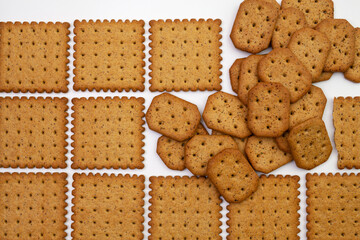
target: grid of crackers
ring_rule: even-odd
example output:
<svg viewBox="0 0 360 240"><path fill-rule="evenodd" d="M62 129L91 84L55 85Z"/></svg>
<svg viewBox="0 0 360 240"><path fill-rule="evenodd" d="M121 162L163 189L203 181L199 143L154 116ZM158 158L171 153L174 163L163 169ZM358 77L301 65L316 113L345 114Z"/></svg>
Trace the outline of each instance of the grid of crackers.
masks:
<svg viewBox="0 0 360 240"><path fill-rule="evenodd" d="M349 20L337 18L336 6L345 4L334 0L239 0L229 8L224 18L160 19L75 19L67 22L34 22L0 21L0 239L151 239L155 240L264 239L360 239L360 93L359 89L360 77L360 29ZM355 90L353 97L339 90L332 100L327 86L346 85Z"/></svg>

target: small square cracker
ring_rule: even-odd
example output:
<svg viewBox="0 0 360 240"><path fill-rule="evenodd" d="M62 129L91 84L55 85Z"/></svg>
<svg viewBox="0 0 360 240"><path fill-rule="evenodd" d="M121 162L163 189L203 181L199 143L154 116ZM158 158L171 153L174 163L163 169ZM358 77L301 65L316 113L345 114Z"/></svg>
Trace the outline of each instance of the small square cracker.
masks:
<svg viewBox="0 0 360 240"><path fill-rule="evenodd" d="M321 32L314 30L310 28L302 28L294 33L288 45L288 47L293 53L308 70L312 76L312 81L317 82L323 72L324 67L331 47L331 43L325 34Z"/></svg>
<svg viewBox="0 0 360 240"><path fill-rule="evenodd" d="M229 211L227 215L229 219L227 222L228 227L227 231L229 234L227 240L250 239L279 239L298 240L299 236L297 235L300 231L298 227L300 223L298 211L300 208L299 203L300 201L298 197L300 193L298 190L300 186L299 183L300 178L297 176L267 176L263 175L260 177L258 190L251 196L247 199L240 203L230 203L227 208Z"/></svg>
<svg viewBox="0 0 360 240"><path fill-rule="evenodd" d="M288 137L288 141L290 146L293 157L297 166L304 169L308 170L312 169L328 160L332 151L332 146L324 122L319 118L312 118L300 124L291 129Z"/></svg>
<svg viewBox="0 0 360 240"><path fill-rule="evenodd" d="M74 89L83 91L88 90L120 91L131 91L144 90L144 76L145 72L144 67L146 63L142 60L146 57L144 52L145 47L143 43L145 41L144 32L144 20L125 21L105 20L102 22L99 20L95 21L75 20L74 25L75 42L74 49L74 68Z"/></svg>
<svg viewBox="0 0 360 240"><path fill-rule="evenodd" d="M188 170L195 175L202 176L206 176L207 165L209 160L217 154L223 150L229 148L234 149L238 148L236 143L230 136L222 135L197 135L188 141L185 147L185 165Z"/></svg>
<svg viewBox="0 0 360 240"><path fill-rule="evenodd" d="M360 28L356 28L355 31L355 57L354 62L350 67L344 74L345 78L356 83L360 83Z"/></svg>
<svg viewBox="0 0 360 240"><path fill-rule="evenodd" d="M278 14L278 10L277 6L267 1L259 0L247 0L241 3L234 22L230 36L233 43L236 48L255 54L269 47Z"/></svg>
<svg viewBox="0 0 360 240"><path fill-rule="evenodd" d="M258 74L261 80L265 82L278 82L282 84L289 90L290 94L290 100L292 104L297 101L310 89L312 82L312 77L305 67L288 48L278 48L273 50L268 54L259 62L258 69Z"/></svg>
<svg viewBox="0 0 360 240"><path fill-rule="evenodd" d="M68 92L68 83L67 79L69 76L68 72L69 54L68 49L70 48L68 44L70 31L68 30L70 23L51 22L47 23L42 22L38 23L32 22L30 23L26 22L22 23L18 22L13 23L9 22L0 22L0 29L0 91L11 92L48 92Z"/></svg>
<svg viewBox="0 0 360 240"><path fill-rule="evenodd" d="M24 97L20 98L16 97L12 98L11 97L0 98L0 167L41 168L64 168L66 167L67 139L67 112L68 108L67 104L68 100L65 98L44 98L40 97L36 98L32 97L28 98Z"/></svg>
<svg viewBox="0 0 360 240"><path fill-rule="evenodd" d="M76 98L72 100L73 104L73 126L72 131L73 147L72 168L88 169L114 168L131 169L144 167L143 160L143 155L144 137L143 133L144 129L143 124L146 122L143 120L144 98L136 98L118 97L94 98L92 97L88 99L84 98Z"/></svg>
<svg viewBox="0 0 360 240"><path fill-rule="evenodd" d="M180 142L172 139L165 136L161 136L158 140L157 143L157 147L156 152L167 167L173 170L180 170L180 171L185 169L185 146L188 140ZM208 135L208 133L204 126L200 123L197 128L196 133L196 135Z"/></svg>
<svg viewBox="0 0 360 240"><path fill-rule="evenodd" d="M279 137L289 128L290 110L290 93L281 83L266 83L262 82L259 83L249 91L248 102L248 127L253 134L260 137Z"/></svg>
<svg viewBox="0 0 360 240"><path fill-rule="evenodd" d="M317 117L321 119L323 115L326 105L327 99L321 88L315 86L311 86L310 90L304 95L302 99L290 105L290 129L301 123L311 118Z"/></svg>
<svg viewBox="0 0 360 240"><path fill-rule="evenodd" d="M360 174L355 175L354 173L340 175L339 173L326 175L324 173L320 174L307 174L306 176L307 214L307 239L325 239L329 240L346 239L352 240L360 238L360 216L359 212L360 202Z"/></svg>
<svg viewBox="0 0 360 240"><path fill-rule="evenodd" d="M222 239L220 235L221 231L220 227L221 223L220 219L222 215L220 212L222 208L220 205L222 201L218 192L210 180L203 177L181 177L177 176L173 177L150 177L150 205L149 210L151 211L149 215L150 219L149 240L168 239L179 239L220 240Z"/></svg>
<svg viewBox="0 0 360 240"><path fill-rule="evenodd" d="M292 161L292 155L279 149L276 143L274 138L262 138L253 136L248 139L245 149L246 154L250 163L256 171L259 171L265 173L269 173Z"/></svg>
<svg viewBox="0 0 360 240"><path fill-rule="evenodd" d="M247 160L239 150L235 149L225 149L219 153L209 160L207 168L207 175L227 202L241 202L252 194L258 187L258 176Z"/></svg>
<svg viewBox="0 0 360 240"><path fill-rule="evenodd" d="M229 135L240 138L250 137L251 133L247 126L247 107L240 101L238 97L224 92L218 92L213 94L208 97L204 111L202 116L203 116L204 121L209 128L223 133Z"/></svg>
<svg viewBox="0 0 360 240"><path fill-rule="evenodd" d="M146 121L150 129L166 136L177 141L182 141L186 140L190 138L195 134L201 119L200 113L196 105L175 96L168 93L163 93L153 98L153 99L147 111L146 116Z"/></svg>
<svg viewBox="0 0 360 240"><path fill-rule="evenodd" d="M40 239L65 239L67 235L65 231L66 227L66 209L67 173L35 173L11 173L0 173L0 204L1 208L0 215L0 239L27 239L31 240Z"/></svg>
<svg viewBox="0 0 360 240"><path fill-rule="evenodd" d="M305 15L305 17L309 26L309 27L313 28L317 26L320 22L326 19L334 18L334 4L332 0L283 0L281 5L282 9L287 9L285 8L293 7L298 9L302 11Z"/></svg>
<svg viewBox="0 0 360 240"><path fill-rule="evenodd" d="M72 200L73 205L72 210L73 213L72 218L73 222L72 227L74 231L70 234L75 239L143 239L144 205L144 186L145 177L141 175L140 176L120 175L116 176L113 174L109 175L105 174L101 176L99 173L95 175L91 173L89 175L76 173L73 177L74 179L73 185L74 189L72 193L74 197Z"/></svg>
<svg viewBox="0 0 360 240"><path fill-rule="evenodd" d="M354 63L355 53L355 30L351 24L347 20L343 19L328 19L321 22L321 23L314 29L323 33L327 36L331 43L331 48L324 67L324 71L335 72L344 72Z"/></svg>
<svg viewBox="0 0 360 240"><path fill-rule="evenodd" d="M221 80L220 78L222 65L221 64L222 57L220 55L222 51L220 48L221 44L221 20L218 19L214 20L210 19L206 20L202 19L197 20L193 19L189 20L183 20L175 19L174 21L170 20L166 20L150 21L150 56L150 85L150 91L174 91L221 90Z"/></svg>
<svg viewBox="0 0 360 240"><path fill-rule="evenodd" d="M333 119L334 123L335 131L335 142L336 148L338 152L338 162L337 164L339 169L349 168L349 169L353 168L360 169L360 136L359 132L360 128L360 97L350 98L352 97L342 98L344 97L339 97L334 99Z"/></svg>

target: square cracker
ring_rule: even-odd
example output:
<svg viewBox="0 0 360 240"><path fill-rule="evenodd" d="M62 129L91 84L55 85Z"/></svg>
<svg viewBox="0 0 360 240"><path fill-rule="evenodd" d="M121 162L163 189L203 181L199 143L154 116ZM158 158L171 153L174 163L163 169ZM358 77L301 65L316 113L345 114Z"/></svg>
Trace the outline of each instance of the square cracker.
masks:
<svg viewBox="0 0 360 240"><path fill-rule="evenodd" d="M74 49L74 67L74 89L84 91L87 89L91 91L95 89L97 91L103 90L106 91L131 91L144 91L144 85L145 63L143 60L145 56L144 52L145 47L143 43L145 41L144 32L144 21L128 21L120 21L111 20L110 22L106 20L102 22L99 20L82 21L76 20L74 23L75 42Z"/></svg>
<svg viewBox="0 0 360 240"><path fill-rule="evenodd" d="M69 48L68 42L70 41L68 28L71 27L69 23L52 22L46 23L42 22L38 23L32 22L30 23L26 22L22 23L18 22L13 23L9 22L0 22L0 91L11 92L48 92L68 92L68 83L67 79L70 75L66 72L69 70L68 64Z"/></svg>
<svg viewBox="0 0 360 240"><path fill-rule="evenodd" d="M300 208L298 195L300 194L299 190L299 176L275 176L271 175L268 177L263 174L260 178L258 190L252 196L240 203L230 203L227 208L229 211L227 215L229 219L227 222L228 226L227 232L229 233L227 240L250 239L279 239L298 240L299 236L297 235L300 231L298 227L300 223L298 211Z"/></svg>
<svg viewBox="0 0 360 240"><path fill-rule="evenodd" d="M350 67L344 74L345 78L356 83L360 83L360 28L356 28L355 31L355 57L354 62Z"/></svg>
<svg viewBox="0 0 360 240"><path fill-rule="evenodd" d="M269 1L257 0L246 0L240 4L231 32L230 37L235 47L242 50L255 54L260 52L268 47L270 43L278 14L278 6Z"/></svg>
<svg viewBox="0 0 360 240"><path fill-rule="evenodd" d="M143 124L146 122L143 120L144 98L136 98L118 97L112 98L108 97L104 98L94 98L92 97L88 99L84 98L77 99L73 99L73 127L72 131L73 147L72 168L88 169L114 168L131 169L144 167L142 154L144 153L143 147L144 145Z"/></svg>
<svg viewBox="0 0 360 240"><path fill-rule="evenodd" d="M338 165L337 163L339 169L349 168L349 169L353 168L360 169L360 133L359 135L360 127L360 97L350 98L352 97L342 98L344 97L339 97L334 99L333 119L334 123L335 131L335 142L336 148L338 152Z"/></svg>
<svg viewBox="0 0 360 240"><path fill-rule="evenodd" d="M241 138L249 137L251 133L247 126L247 107L240 101L238 97L224 92L218 92L213 94L208 97L204 111L202 116L208 128L236 137Z"/></svg>
<svg viewBox="0 0 360 240"><path fill-rule="evenodd" d="M298 9L302 11L305 15L306 20L308 25L312 28L316 27L319 23L325 19L335 18L334 17L334 4L332 0L283 0L281 5L282 9L287 9L285 8L293 7Z"/></svg>
<svg viewBox="0 0 360 240"><path fill-rule="evenodd" d="M144 205L144 186L145 176L117 175L119 176L105 174L101 176L100 174L93 175L91 172L89 175L76 173L74 176L73 188L74 187L73 193L74 197L72 201L73 205L72 209L73 213L72 218L73 222L72 227L74 230L71 235L75 239L143 239Z"/></svg>
<svg viewBox="0 0 360 240"><path fill-rule="evenodd" d="M67 183L67 173L35 173L11 173L0 173L0 204L1 208L0 213L0 239L27 239L31 240L42 239L66 239L66 234L65 229L67 228L65 224L66 220L65 216L67 212L65 209L67 205L66 201Z"/></svg>
<svg viewBox="0 0 360 240"><path fill-rule="evenodd" d="M326 19L319 24L315 29L325 34L331 43L331 48L324 67L324 71L335 72L344 72L354 63L355 53L355 30L351 24L347 20L343 19Z"/></svg>
<svg viewBox="0 0 360 240"><path fill-rule="evenodd" d="M221 90L221 80L220 78L222 65L221 64L222 57L220 55L222 51L220 48L221 44L221 20L217 19L215 20L209 19L205 21L204 19L197 20L193 19L189 20L183 20L175 19L174 21L170 20L154 20L150 21L150 54L151 56L149 60L151 62L150 69L150 91L174 91L217 90Z"/></svg>
<svg viewBox="0 0 360 240"><path fill-rule="evenodd" d="M210 180L203 177L169 177L150 177L150 186L151 190L149 194L151 195L149 211L151 211L149 215L150 219L149 240L168 239L179 239L218 240L222 239L220 235L221 231L220 227L221 223L221 202L220 195Z"/></svg>
<svg viewBox="0 0 360 240"><path fill-rule="evenodd" d="M0 167L41 168L65 168L66 164L67 142L66 125L68 122L66 118L68 116L67 112L68 108L67 104L68 100L65 98L44 98L40 97L36 99L34 97L26 98L11 97L0 98Z"/></svg>
<svg viewBox="0 0 360 240"><path fill-rule="evenodd" d="M329 240L346 239L352 240L359 239L360 235L360 174L346 174L341 175L338 173L334 175L330 173L326 176L323 172L321 175L315 174L306 174L307 200L307 239L311 240L316 239L325 239Z"/></svg>

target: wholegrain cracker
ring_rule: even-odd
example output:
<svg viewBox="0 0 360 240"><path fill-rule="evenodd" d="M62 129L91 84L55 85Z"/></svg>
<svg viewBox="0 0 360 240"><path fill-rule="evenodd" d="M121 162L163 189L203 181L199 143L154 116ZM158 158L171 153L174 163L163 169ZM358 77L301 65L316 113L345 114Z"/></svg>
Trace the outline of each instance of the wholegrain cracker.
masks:
<svg viewBox="0 0 360 240"><path fill-rule="evenodd" d="M131 91L144 91L144 86L145 62L142 60L146 57L144 52L145 46L143 43L145 41L144 32L144 21L140 20L129 21L129 20L124 21L106 20L102 21L98 20L81 21L77 20L74 23L75 44L74 47L74 68L74 89L83 91L87 90L91 91L94 90L98 91L102 90L107 91Z"/></svg>
<svg viewBox="0 0 360 240"><path fill-rule="evenodd" d="M222 65L221 64L222 57L219 55L223 52L220 48L221 44L221 20L203 19L197 20L193 19L189 20L183 20L175 19L174 21L170 20L166 20L150 21L150 56L150 86L150 91L174 91L221 90L221 80L220 78Z"/></svg>
<svg viewBox="0 0 360 240"><path fill-rule="evenodd" d="M144 98L136 98L118 97L112 98L108 97L104 98L94 98L92 97L88 99L84 98L75 98L72 100L73 104L73 119L72 152L72 168L89 169L113 168L116 169L120 168L124 169L129 168L131 169L144 167L143 161L144 159L142 155L144 152L143 148L144 144L143 140L144 122L143 118L144 102Z"/></svg>
<svg viewBox="0 0 360 240"><path fill-rule="evenodd" d="M286 131L282 136L275 138L275 141L277 145L280 150L285 152L291 154L291 149L287 139L288 137L289 131Z"/></svg>
<svg viewBox="0 0 360 240"><path fill-rule="evenodd" d="M356 83L359 83L360 81L360 28L356 28L355 31L355 57L354 62L350 67L344 74L345 78Z"/></svg>
<svg viewBox="0 0 360 240"><path fill-rule="evenodd" d="M240 59L236 59L232 65L229 70L230 80L231 86L233 91L235 92L239 91L238 90L240 75L241 66L244 59L242 58L238 58Z"/></svg>
<svg viewBox="0 0 360 240"><path fill-rule="evenodd" d="M247 142L247 136L246 138L242 138L232 137L236 143L238 147L238 148L242 154L246 155L245 150L245 146ZM227 135L225 134L224 134L215 130L212 130L212 135Z"/></svg>
<svg viewBox="0 0 360 240"><path fill-rule="evenodd" d="M32 97L28 98L24 97L20 98L16 97L12 98L11 97L0 98L0 167L41 168L66 168L67 138L67 112L68 108L67 104L68 100L65 98L44 98L40 97L36 98Z"/></svg>

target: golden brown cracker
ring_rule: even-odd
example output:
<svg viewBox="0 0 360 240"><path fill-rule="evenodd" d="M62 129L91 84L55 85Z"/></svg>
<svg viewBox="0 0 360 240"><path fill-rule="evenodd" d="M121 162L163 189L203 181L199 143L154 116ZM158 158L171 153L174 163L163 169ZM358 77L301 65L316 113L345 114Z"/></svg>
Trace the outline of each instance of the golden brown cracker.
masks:
<svg viewBox="0 0 360 240"><path fill-rule="evenodd" d="M247 108L236 96L223 92L218 92L213 94L208 97L204 111L202 116L206 125L211 129L236 137L241 138L245 138L251 135L251 133L247 126Z"/></svg>
<svg viewBox="0 0 360 240"><path fill-rule="evenodd" d="M298 211L300 208L299 190L300 185L298 176L269 176L261 175L258 190L246 200L240 203L230 203L227 208L229 211L227 215L228 219L227 224L228 240L249 239L281 239L296 240L300 239L298 235L299 231L299 215Z"/></svg>
<svg viewBox="0 0 360 240"><path fill-rule="evenodd" d="M289 128L290 110L290 93L281 83L265 83L263 82L258 84L249 91L248 102L248 127L253 134L260 137L279 137Z"/></svg>
<svg viewBox="0 0 360 240"><path fill-rule="evenodd" d="M73 185L74 189L72 193L74 197L72 200L73 205L72 210L72 227L73 231L70 236L74 239L143 239L144 205L144 186L145 176L140 176L120 175L116 176L113 174L109 175L105 174L103 175L90 173L89 175L75 173L73 177L74 178Z"/></svg>
<svg viewBox="0 0 360 240"><path fill-rule="evenodd" d="M199 125L201 117L200 113L196 105L175 96L168 93L163 93L153 98L153 99L147 111L146 116L146 120L148 125L150 129L166 136L177 141L183 141L188 139L192 137L196 132L197 126Z"/></svg>
<svg viewBox="0 0 360 240"><path fill-rule="evenodd" d="M246 155L245 150L245 146L248 138L242 138L232 137L233 139L236 143L240 152L245 155ZM212 130L212 134L210 135L227 135L225 134L224 134L215 130Z"/></svg>
<svg viewBox="0 0 360 240"><path fill-rule="evenodd" d="M279 7L268 1L258 0L247 0L241 3L234 22L230 36L233 43L236 48L255 54L269 47L278 14L278 8Z"/></svg>
<svg viewBox="0 0 360 240"><path fill-rule="evenodd" d="M332 146L324 122L319 118L313 118L299 124L291 129L288 137L288 141L291 149L291 152L296 164L300 168L306 169L308 170L312 169L328 160L332 151Z"/></svg>
<svg viewBox="0 0 360 240"><path fill-rule="evenodd" d="M24 97L20 98L16 97L12 98L11 97L0 98L0 167L41 168L65 168L66 166L67 140L67 112L68 108L67 104L68 100L65 98L44 98L40 97L36 98L32 97L28 98Z"/></svg>
<svg viewBox="0 0 360 240"><path fill-rule="evenodd" d="M219 153L209 160L206 174L210 179L227 202L240 202L244 200L249 197L252 193L256 191L258 187L258 176L251 166L247 160L239 150L235 149L225 149Z"/></svg>
<svg viewBox="0 0 360 240"><path fill-rule="evenodd" d="M237 93L239 98L244 105L248 105L248 94L251 89L258 83L260 82L260 80L258 76L258 64L260 61L264 56L262 55L250 55L245 59L243 60L242 67L240 71L240 76L238 84L238 89Z"/></svg>
<svg viewBox="0 0 360 240"><path fill-rule="evenodd" d="M285 152L279 149L276 143L274 138L262 138L253 136L248 139L245 149L248 159L250 163L256 171L259 171L265 173L269 173L292 161L292 157L291 154Z"/></svg>
<svg viewBox="0 0 360 240"><path fill-rule="evenodd" d="M291 154L291 149L287 139L289 132L290 131L286 131L282 136L275 138L275 141L277 145L280 150Z"/></svg>
<svg viewBox="0 0 360 240"><path fill-rule="evenodd" d="M311 75L304 66L289 49L284 48L284 49L279 48L273 50L268 54L259 62L258 69L258 74L261 80L265 82L278 82L282 84L289 90L290 94L290 100L292 104L297 101L311 88L312 79Z"/></svg>
<svg viewBox="0 0 360 240"><path fill-rule="evenodd" d="M73 104L73 127L72 131L73 147L72 168L89 169L113 168L116 169L120 168L124 169L129 168L131 169L144 167L143 158L144 135L143 134L145 121L143 120L144 98L136 98L118 97L112 98L108 97L104 98L94 98L92 97L88 99L84 98L75 98L72 100Z"/></svg>
<svg viewBox="0 0 360 240"><path fill-rule="evenodd" d="M18 22L1 22L0 25L0 91L9 92L48 92L68 92L68 79L69 75L67 72L69 69L68 65L69 47L68 42L70 41L69 32L70 23L50 22L46 23L42 22L38 23L32 22L30 23L26 22L22 23Z"/></svg>
<svg viewBox="0 0 360 240"><path fill-rule="evenodd" d="M321 22L315 29L323 33L327 36L331 43L331 48L324 67L324 71L335 72L344 72L354 63L355 55L355 30L351 24L347 20L343 19L328 19Z"/></svg>
<svg viewBox="0 0 360 240"><path fill-rule="evenodd" d="M360 136L359 132L360 128L360 97L351 98L351 97L343 98L345 97L339 97L334 99L333 119L335 130L335 142L336 148L338 152L338 162L337 164L339 169L349 168L349 169L353 168L360 169L360 150L359 146L360 142Z"/></svg>
<svg viewBox="0 0 360 240"><path fill-rule="evenodd" d="M322 72L320 76L315 82L327 81L328 80L332 77L333 73L331 72Z"/></svg>
<svg viewBox="0 0 360 240"><path fill-rule="evenodd" d="M319 81L319 79L323 71L331 47L331 43L325 34L310 28L302 28L294 33L289 43L288 47L292 52L306 68L312 76L312 81L315 82Z"/></svg>
<svg viewBox="0 0 360 240"><path fill-rule="evenodd" d="M167 167L173 170L180 170L180 171L185 169L185 146L187 142L188 141L179 142L175 140L169 138L165 136L161 136L158 140L157 143L157 147L156 151L159 156ZM201 124L199 124L196 131L196 135L208 135L208 133L204 126Z"/></svg>
<svg viewBox="0 0 360 240"><path fill-rule="evenodd" d="M236 59L232 65L229 70L230 80L231 86L233 91L236 92L238 91L238 87L239 83L240 75L241 66L244 59L242 58L238 58L240 59Z"/></svg>
<svg viewBox="0 0 360 240"><path fill-rule="evenodd" d="M90 91L94 90L98 91L102 90L107 91L131 91L144 91L144 86L145 62L142 60L146 57L144 52L145 46L143 43L145 39L144 21L140 20L129 21L129 20L124 21L106 20L102 21L98 20L81 21L77 20L74 23L75 44L74 47L74 68L74 89L84 91L88 89Z"/></svg>
<svg viewBox="0 0 360 240"><path fill-rule="evenodd" d="M150 233L149 240L168 239L207 239L218 240L222 239L220 235L221 231L220 227L221 225L221 202L220 195L210 180L203 177L169 177L150 177L150 202L151 206L149 208L150 212L149 217L151 219L149 223L150 227L149 232Z"/></svg>
<svg viewBox="0 0 360 240"><path fill-rule="evenodd" d="M237 145L235 141L229 136L221 135L196 135L187 142L185 146L185 165L187 169L189 169L192 174L199 176L206 176L206 172L208 161L217 154L223 150L228 148L237 149Z"/></svg>
<svg viewBox="0 0 360 240"><path fill-rule="evenodd" d="M299 10L295 8L291 7L290 8L282 9L279 13L279 15L276 22L274 32L272 38L272 47L275 48L286 48L294 32L307 26L305 15Z"/></svg>
<svg viewBox="0 0 360 240"><path fill-rule="evenodd" d="M355 31L355 57L354 62L350 67L344 74L345 78L352 81L356 83L359 83L360 81L360 28L356 28Z"/></svg>
<svg viewBox="0 0 360 240"><path fill-rule="evenodd" d="M353 173L349 175L345 173L341 176L339 173L326 175L324 173L320 174L306 174L307 200L307 239L326 239L330 240L341 239L358 239L360 235L360 216L359 212L360 200L360 174L356 175Z"/></svg>
<svg viewBox="0 0 360 240"><path fill-rule="evenodd" d="M326 19L334 18L334 4L332 0L283 0L281 5L282 9L287 9L285 8L293 7L298 9L304 13L309 27L313 28L317 26L320 22Z"/></svg>
<svg viewBox="0 0 360 240"><path fill-rule="evenodd" d="M12 173L0 173L0 204L1 208L0 213L0 238L5 240L9 239L27 239L31 240L40 239L65 239L67 235L65 231L67 227L65 226L66 218L66 197L67 188L66 173Z"/></svg>
<svg viewBox="0 0 360 240"><path fill-rule="evenodd" d="M221 44L221 20L203 19L197 20L193 19L189 20L185 19L181 21L178 19L173 20L166 20L150 21L150 56L150 71L150 91L174 91L221 90L221 80L220 78L222 65L221 64L222 57L219 55L223 52L220 48Z"/></svg>
<svg viewBox="0 0 360 240"><path fill-rule="evenodd" d="M317 117L321 119L322 118L327 101L326 97L321 88L315 86L311 86L310 90L304 95L302 99L290 105L290 129L301 123L311 118Z"/></svg>

